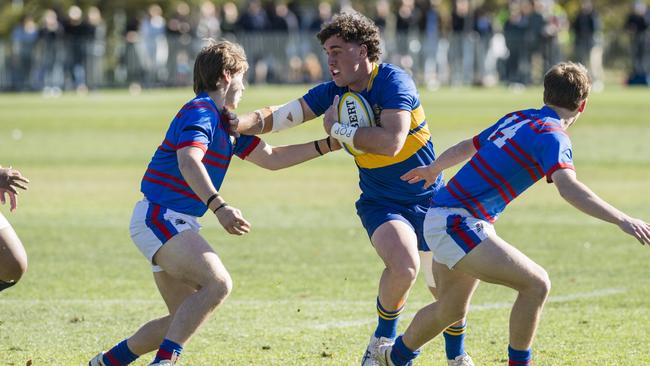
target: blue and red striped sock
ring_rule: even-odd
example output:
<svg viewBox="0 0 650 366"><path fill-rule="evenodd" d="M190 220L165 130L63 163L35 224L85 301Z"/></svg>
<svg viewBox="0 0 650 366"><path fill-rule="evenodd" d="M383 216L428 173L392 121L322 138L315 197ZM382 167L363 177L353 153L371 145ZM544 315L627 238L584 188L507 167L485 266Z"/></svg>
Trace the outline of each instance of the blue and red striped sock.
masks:
<svg viewBox="0 0 650 366"><path fill-rule="evenodd" d="M115 346L103 355L103 361L106 366L124 366L128 365L136 360L139 356L135 354L129 349L127 343L126 339Z"/></svg>
<svg viewBox="0 0 650 366"><path fill-rule="evenodd" d="M164 339L160 346L155 358L152 363L153 364L158 363L163 360L171 360L173 364L180 357L183 347L180 345L168 339Z"/></svg>
<svg viewBox="0 0 650 366"><path fill-rule="evenodd" d="M516 350L509 346L508 349L509 361L508 366L526 366L531 364L532 358L532 348L525 350Z"/></svg>
<svg viewBox="0 0 650 366"><path fill-rule="evenodd" d="M396 310L392 311L386 311L379 301L378 297L376 305L378 316L378 324L374 334L376 338L383 337L393 339L397 333L397 329L399 318L404 307L403 306Z"/></svg>

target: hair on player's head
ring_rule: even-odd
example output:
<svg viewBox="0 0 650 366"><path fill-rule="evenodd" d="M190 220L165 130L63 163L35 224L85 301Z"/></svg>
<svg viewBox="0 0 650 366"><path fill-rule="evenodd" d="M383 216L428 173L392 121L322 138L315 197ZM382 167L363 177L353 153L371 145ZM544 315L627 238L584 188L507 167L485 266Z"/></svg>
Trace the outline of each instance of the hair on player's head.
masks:
<svg viewBox="0 0 650 366"><path fill-rule="evenodd" d="M329 23L325 24L317 36L322 45L332 36L339 36L346 42L351 42L360 45L365 45L367 49L367 56L370 62L377 62L381 53L380 45L381 41L379 29L374 22L365 16L357 12L343 13L334 16Z"/></svg>
<svg viewBox="0 0 650 366"><path fill-rule="evenodd" d="M204 91L215 91L218 87L218 82L222 77L224 73L232 75L248 71L248 64L245 52L239 44L233 43L225 40L217 41L213 39L208 39L208 44L202 48L197 57L194 64L193 85L194 92L197 94Z"/></svg>
<svg viewBox="0 0 650 366"><path fill-rule="evenodd" d="M574 111L578 109L583 101L587 99L591 87L591 83L587 69L581 63L565 62L561 62L552 67L545 75L544 80L544 104L568 109Z"/></svg>

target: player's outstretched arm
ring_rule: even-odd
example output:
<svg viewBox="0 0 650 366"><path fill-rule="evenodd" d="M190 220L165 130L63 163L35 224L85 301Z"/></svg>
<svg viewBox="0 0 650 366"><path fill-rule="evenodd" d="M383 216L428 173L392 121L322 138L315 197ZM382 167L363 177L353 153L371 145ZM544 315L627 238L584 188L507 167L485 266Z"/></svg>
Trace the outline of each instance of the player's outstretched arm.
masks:
<svg viewBox="0 0 650 366"><path fill-rule="evenodd" d="M223 228L229 233L235 235L242 235L249 232L251 226L249 222L244 219L239 209L229 206L219 194L214 186L202 161L205 153L202 149L192 146L188 146L177 151L177 157L179 168L183 177L195 194L207 205L209 210L213 211Z"/></svg>
<svg viewBox="0 0 650 366"><path fill-rule="evenodd" d="M272 146L262 141L254 149L245 159L265 169L276 170L286 168L315 158L333 151L339 150L341 146L337 140L328 136L328 138L312 141L307 143L283 146Z"/></svg>
<svg viewBox="0 0 650 366"><path fill-rule="evenodd" d="M407 181L412 184L425 180L424 188L427 188L436 182L437 177L443 170L456 165L470 158L476 153L476 149L471 139L467 139L462 141L446 150L435 160L430 165L418 167L413 169L401 176L402 180Z"/></svg>
<svg viewBox="0 0 650 366"><path fill-rule="evenodd" d="M584 184L578 180L574 171L569 169L561 169L554 172L551 177L557 188L561 196L568 202L583 212L598 219L615 224L624 232L634 237L642 244L650 244L650 225L642 220L631 217L611 205L599 197Z"/></svg>
<svg viewBox="0 0 650 366"><path fill-rule="evenodd" d="M296 126L306 121L313 120L316 116L304 100L301 98L289 102L283 105L263 107L255 111L239 117L238 123L235 128L237 132L242 134L253 135L271 132L276 132Z"/></svg>
<svg viewBox="0 0 650 366"><path fill-rule="evenodd" d="M17 208L17 196L19 193L18 189L27 190L28 179L23 176L19 171L11 167L5 168L0 167L0 203L5 204L6 202L6 195L8 195L10 203L10 210L13 211Z"/></svg>

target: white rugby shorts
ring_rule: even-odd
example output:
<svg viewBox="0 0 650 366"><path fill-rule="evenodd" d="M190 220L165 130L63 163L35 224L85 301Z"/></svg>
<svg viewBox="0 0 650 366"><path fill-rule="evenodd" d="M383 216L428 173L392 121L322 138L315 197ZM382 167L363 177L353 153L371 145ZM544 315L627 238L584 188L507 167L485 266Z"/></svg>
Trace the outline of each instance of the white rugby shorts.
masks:
<svg viewBox="0 0 650 366"><path fill-rule="evenodd" d="M496 234L492 224L484 220L478 219L471 215L467 210L460 208L436 207L431 207L427 213L424 222L424 234L425 240L431 251L436 262L441 263L452 269L462 258L491 234Z"/></svg>
<svg viewBox="0 0 650 366"><path fill-rule="evenodd" d="M6 228L6 227L10 227L10 224L3 214L0 211L0 230Z"/></svg>
<svg viewBox="0 0 650 366"><path fill-rule="evenodd" d="M132 239L136 246L151 263L153 272L159 272L163 270L153 263L153 257L158 250L170 239L178 233L188 230L199 231L201 227L197 220L197 217L180 213L150 202L146 198L136 203L130 223L130 234Z"/></svg>

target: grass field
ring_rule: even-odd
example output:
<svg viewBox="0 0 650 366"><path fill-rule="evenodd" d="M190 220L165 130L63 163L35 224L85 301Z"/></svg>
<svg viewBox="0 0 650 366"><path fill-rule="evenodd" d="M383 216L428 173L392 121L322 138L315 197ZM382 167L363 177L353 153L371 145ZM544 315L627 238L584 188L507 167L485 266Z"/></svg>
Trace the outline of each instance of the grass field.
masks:
<svg viewBox="0 0 650 366"><path fill-rule="evenodd" d="M0 95L0 164L17 166L32 182L16 213L1 208L25 243L31 266L20 284L0 294L0 365L24 365L31 359L34 365L84 365L93 355L131 334L140 324L153 317L163 315L165 309L152 280L149 266L127 236L132 205L139 199L139 180L172 115L192 95L189 90L147 91L135 97L121 91L107 91L85 97L69 96L46 100L37 95ZM355 165L347 154L340 152L285 171L269 172L237 160L229 171L221 194L253 223L253 231L245 237L229 237L211 215L202 219L203 232L230 270L236 285L232 296L186 347L182 365L356 365L374 328L376 286L382 266L356 216L353 203L359 193ZM583 216L560 199L552 185L538 183L508 208L496 226L499 233L547 269L554 285L533 350L537 365L650 365L650 251L614 227ZM608 201L634 215L650 220L650 90L609 89L592 97L587 112L571 131L578 176ZM512 109L541 106L540 89L517 94L502 89L480 90L461 89L422 93L422 99L438 153L463 137L469 137ZM476 293L469 318L467 349L478 365L502 365L506 364L507 322L514 291L483 283ZM248 88L239 113L300 96L307 87ZM314 122L267 138L274 144L309 141L324 135L320 122ZM415 365L445 365L442 342L437 339L427 346ZM404 321L431 299L420 279L409 300ZM135 365L146 365L153 356L145 356Z"/></svg>

